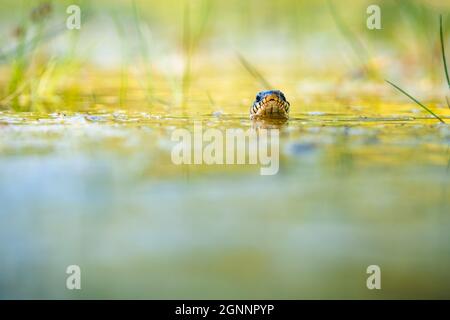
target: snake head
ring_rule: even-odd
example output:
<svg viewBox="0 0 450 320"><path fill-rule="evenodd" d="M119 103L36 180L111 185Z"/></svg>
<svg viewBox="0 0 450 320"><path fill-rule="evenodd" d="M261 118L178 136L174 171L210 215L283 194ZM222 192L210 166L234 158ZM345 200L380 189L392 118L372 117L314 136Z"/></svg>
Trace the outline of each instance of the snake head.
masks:
<svg viewBox="0 0 450 320"><path fill-rule="evenodd" d="M257 94L254 102L250 110L250 118L253 119L265 118L282 119L287 119L289 111L290 105L286 99L284 94L279 90L265 90L267 91L262 91Z"/></svg>

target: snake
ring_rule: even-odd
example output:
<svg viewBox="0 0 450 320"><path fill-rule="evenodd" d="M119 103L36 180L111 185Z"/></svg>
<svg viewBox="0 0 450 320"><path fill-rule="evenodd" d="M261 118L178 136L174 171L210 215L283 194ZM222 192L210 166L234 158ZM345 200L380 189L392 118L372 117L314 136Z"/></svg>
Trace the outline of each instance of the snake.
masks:
<svg viewBox="0 0 450 320"><path fill-rule="evenodd" d="M264 90L266 91L261 91L256 95L255 100L252 105L250 109L250 119L254 120L259 119L288 119L289 115L290 103L286 99L285 95L279 90Z"/></svg>

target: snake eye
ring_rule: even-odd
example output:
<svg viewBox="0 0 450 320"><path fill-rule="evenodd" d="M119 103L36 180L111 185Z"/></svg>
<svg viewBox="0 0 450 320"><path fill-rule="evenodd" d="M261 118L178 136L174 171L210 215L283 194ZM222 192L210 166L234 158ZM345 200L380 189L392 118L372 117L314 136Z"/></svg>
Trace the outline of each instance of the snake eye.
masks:
<svg viewBox="0 0 450 320"><path fill-rule="evenodd" d="M260 94L257 94L255 98L256 102L258 102L262 99L261 98Z"/></svg>

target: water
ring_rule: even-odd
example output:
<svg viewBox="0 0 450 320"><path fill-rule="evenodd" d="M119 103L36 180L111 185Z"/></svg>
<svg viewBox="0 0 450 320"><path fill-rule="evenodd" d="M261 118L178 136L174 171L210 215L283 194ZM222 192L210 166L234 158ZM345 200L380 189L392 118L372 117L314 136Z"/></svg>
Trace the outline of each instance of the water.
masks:
<svg viewBox="0 0 450 320"><path fill-rule="evenodd" d="M175 165L170 161L171 134L177 127L191 128L194 120L202 121L203 126L221 129L253 127L246 114L229 112L215 114L200 107L200 113L186 117L164 113L99 110L48 114L1 112L0 117L0 201L1 205L0 244L0 298L339 298L450 298L450 292L450 209L450 129L423 114L403 112L394 115L378 110L379 116L362 116L354 112L333 113L319 108L292 114L291 120L280 128L280 170L276 176L261 176L257 165L211 166ZM78 264L82 271L82 291L70 291L65 288L66 266ZM374 263L382 269L382 291L368 290L366 268ZM397 110L410 110L411 106L399 105Z"/></svg>

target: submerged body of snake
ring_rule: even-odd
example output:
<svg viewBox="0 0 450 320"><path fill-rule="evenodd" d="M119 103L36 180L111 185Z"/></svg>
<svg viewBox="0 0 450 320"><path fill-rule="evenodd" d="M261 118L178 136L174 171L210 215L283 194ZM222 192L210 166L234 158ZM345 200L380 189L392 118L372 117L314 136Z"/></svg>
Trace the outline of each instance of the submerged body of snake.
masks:
<svg viewBox="0 0 450 320"><path fill-rule="evenodd" d="M290 104L289 103L282 92L278 90L265 90L267 91L262 91L257 94L254 102L250 110L250 119L288 119L289 115Z"/></svg>

